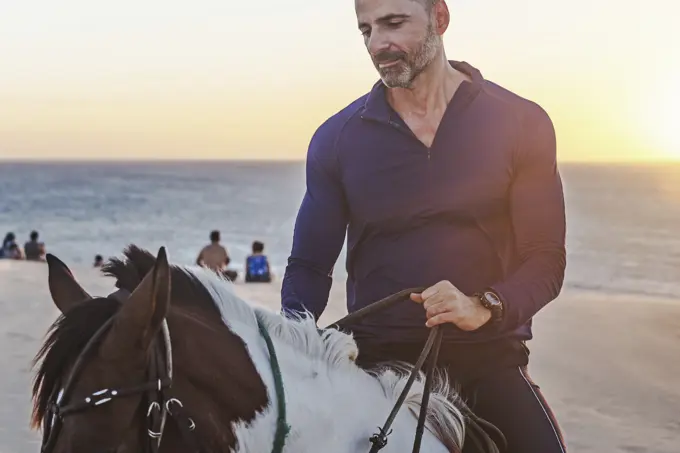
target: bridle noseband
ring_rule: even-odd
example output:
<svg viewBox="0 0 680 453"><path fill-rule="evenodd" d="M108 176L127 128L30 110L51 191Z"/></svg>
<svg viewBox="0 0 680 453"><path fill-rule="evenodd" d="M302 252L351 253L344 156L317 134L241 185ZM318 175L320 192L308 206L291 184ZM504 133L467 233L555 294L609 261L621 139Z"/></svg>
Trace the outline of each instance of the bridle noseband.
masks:
<svg viewBox="0 0 680 453"><path fill-rule="evenodd" d="M175 419L182 435L191 447L197 447L196 441L190 434L195 428L195 422L186 415L181 401L168 395L167 390L171 388L173 375L171 340L167 320L163 320L162 327L163 342L157 342L154 348L147 374L150 378L146 383L118 389L101 389L80 400L70 401L71 394L86 361L91 355L96 346L113 324L115 317L113 316L99 328L78 356L64 387L57 393L57 386L50 397L51 402L43 421L43 437L41 453L51 453L54 448L65 417L74 414L83 412L108 403L116 399L141 394L145 395L148 405L146 416L147 420L147 434L149 439L145 450L154 453L159 450L168 414ZM107 296L122 302L131 294L123 288Z"/></svg>

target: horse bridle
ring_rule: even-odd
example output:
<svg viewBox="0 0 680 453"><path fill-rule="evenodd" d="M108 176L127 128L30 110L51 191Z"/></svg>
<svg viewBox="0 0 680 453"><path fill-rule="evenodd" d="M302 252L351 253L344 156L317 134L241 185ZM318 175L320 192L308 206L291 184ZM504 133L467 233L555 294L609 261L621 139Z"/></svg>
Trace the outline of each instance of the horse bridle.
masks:
<svg viewBox="0 0 680 453"><path fill-rule="evenodd" d="M86 361L99 342L112 326L116 316L112 316L92 337L77 358L64 387L57 393L57 385L50 398L51 403L43 420L43 437L41 453L51 453L55 445L65 417L101 406L119 398L142 394L146 396L148 406L146 415L148 441L145 449L151 453L155 453L159 450L168 414L174 419L184 439L195 452L200 451L192 432L195 428L195 422L186 415L181 400L171 397L168 391L171 387L173 374L171 339L166 319L162 324L163 342L156 342L147 374L150 378L146 383L118 389L101 389L80 400L70 402L70 396ZM128 291L120 289L107 297L121 301L129 295Z"/></svg>

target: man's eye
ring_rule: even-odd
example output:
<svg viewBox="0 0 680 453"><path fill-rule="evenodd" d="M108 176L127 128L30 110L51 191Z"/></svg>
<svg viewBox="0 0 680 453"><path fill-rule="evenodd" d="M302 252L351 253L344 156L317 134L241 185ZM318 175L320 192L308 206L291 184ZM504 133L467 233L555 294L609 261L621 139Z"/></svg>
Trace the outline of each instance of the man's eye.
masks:
<svg viewBox="0 0 680 453"><path fill-rule="evenodd" d="M391 27L397 27L403 24L403 20L398 20L400 21L391 21L387 24Z"/></svg>

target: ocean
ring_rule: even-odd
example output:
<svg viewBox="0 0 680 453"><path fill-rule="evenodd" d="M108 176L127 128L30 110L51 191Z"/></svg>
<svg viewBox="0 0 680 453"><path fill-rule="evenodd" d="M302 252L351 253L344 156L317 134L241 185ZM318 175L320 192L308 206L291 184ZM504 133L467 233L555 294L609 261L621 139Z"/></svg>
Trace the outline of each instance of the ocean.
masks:
<svg viewBox="0 0 680 453"><path fill-rule="evenodd" d="M97 253L106 257L119 255L127 244L134 243L155 252L162 244L167 246L171 261L184 264L193 263L200 248L207 244L209 231L218 229L233 261L232 266L240 271L253 239L263 241L276 274L282 276L291 243L296 213L304 191L304 164L300 162L215 162L113 163L0 163L0 236L12 230L22 245L32 229L38 230L48 250L69 264L90 264ZM680 164L641 165L561 164L567 208L567 243L568 257L566 286L602 291L677 296L680 292ZM334 276L341 279L345 276L343 249Z"/></svg>

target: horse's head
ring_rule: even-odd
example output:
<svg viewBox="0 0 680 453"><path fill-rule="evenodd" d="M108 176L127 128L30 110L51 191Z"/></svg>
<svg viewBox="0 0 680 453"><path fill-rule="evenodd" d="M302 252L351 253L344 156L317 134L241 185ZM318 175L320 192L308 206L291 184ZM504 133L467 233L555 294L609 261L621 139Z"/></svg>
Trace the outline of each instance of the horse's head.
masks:
<svg viewBox="0 0 680 453"><path fill-rule="evenodd" d="M178 300L189 297L171 288L172 275L180 271L169 266L165 250L161 248L150 270L129 290L118 282L122 290L117 297L92 297L79 285L66 265L54 256L48 255L49 287L53 301L62 314L54 324L36 359L41 361L34 383L33 425L43 425L43 453L106 451L151 451L162 431L161 452L182 451L185 447L178 423L190 423L200 439L212 446L233 446L235 440L229 426L236 421L249 421L267 404L266 389L255 369L241 340L221 322L213 321L194 310L184 309ZM182 412L188 414L171 422L165 419Z"/></svg>
<svg viewBox="0 0 680 453"><path fill-rule="evenodd" d="M92 297L79 285L66 265L54 256L48 255L49 276L48 281L52 299L63 315L53 326L52 332L38 356L44 358L34 383L35 399L34 424L44 420L44 448L53 451L83 451L97 447L104 451L115 448L126 437L146 390L145 384L151 380L148 371L152 347L156 345L155 339L167 315L170 302L170 271L165 252L162 248L155 266L124 302L114 298Z"/></svg>

